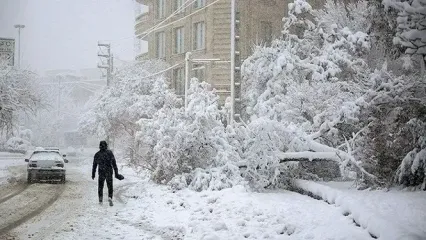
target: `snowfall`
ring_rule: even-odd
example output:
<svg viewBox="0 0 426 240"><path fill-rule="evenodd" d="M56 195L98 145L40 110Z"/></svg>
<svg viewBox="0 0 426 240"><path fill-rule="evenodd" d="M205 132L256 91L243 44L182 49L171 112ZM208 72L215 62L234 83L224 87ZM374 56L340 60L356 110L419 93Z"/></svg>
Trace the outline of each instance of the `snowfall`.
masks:
<svg viewBox="0 0 426 240"><path fill-rule="evenodd" d="M426 191L412 191L408 189L354 190L354 182L313 182L295 179L293 184L305 194L282 190L269 190L261 193L252 191L243 185L220 191L209 191L195 192L187 189L176 191L167 186L155 184L144 174L139 174L119 163L120 173L126 177L123 181L114 180L115 194L113 208L106 204L100 205L97 201L97 182L90 179L91 157L87 155L80 164L72 164L67 167L76 172L80 182L74 181L72 177L65 184L76 188L76 193L81 193L78 198L79 204L73 204L72 212L66 213L68 217L64 222L56 223L55 230L44 235L43 239L194 239L275 239L356 240L366 239L399 240L426 239ZM7 156L11 159L0 161L0 185L13 184L25 173L25 163L22 155L0 153L0 158ZM36 217L14 230L22 235L27 234L39 221ZM61 207L53 205L39 215L60 215ZM69 196L63 194L63 200Z"/></svg>

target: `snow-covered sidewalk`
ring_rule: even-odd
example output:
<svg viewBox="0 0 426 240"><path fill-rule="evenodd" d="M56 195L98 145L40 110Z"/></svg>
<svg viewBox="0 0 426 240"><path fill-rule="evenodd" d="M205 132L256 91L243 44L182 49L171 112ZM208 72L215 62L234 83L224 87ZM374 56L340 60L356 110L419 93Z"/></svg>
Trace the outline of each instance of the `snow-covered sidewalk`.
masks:
<svg viewBox="0 0 426 240"><path fill-rule="evenodd" d="M367 231L358 227L349 219L341 214L340 210L324 202L315 200L297 193L285 191L278 191L263 193L251 192L240 186L220 191L195 192L190 190L173 191L166 186L161 186L133 175L130 171L125 169L123 173L127 178L122 181L115 181L117 188L114 207L110 207L105 204L101 206L96 203L96 192L94 188L86 199L85 210L86 214L80 216L70 222L67 226L72 226L72 230L57 231L50 239L183 239L314 239L320 240L329 239L345 239L352 240L371 239Z"/></svg>
<svg viewBox="0 0 426 240"><path fill-rule="evenodd" d="M415 240L426 239L426 191L415 192L395 190L385 191L378 190L374 191L365 190L361 191L354 190L350 185L352 183L318 183L302 180L295 180L296 186L319 197L338 208L343 214L347 215L364 228L379 239L388 240Z"/></svg>

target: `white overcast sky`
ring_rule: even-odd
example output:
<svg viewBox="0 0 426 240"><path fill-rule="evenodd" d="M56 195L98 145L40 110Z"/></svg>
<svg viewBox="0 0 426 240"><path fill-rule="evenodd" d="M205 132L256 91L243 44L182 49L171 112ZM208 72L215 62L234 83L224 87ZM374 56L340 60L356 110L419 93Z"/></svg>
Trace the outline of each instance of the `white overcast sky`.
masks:
<svg viewBox="0 0 426 240"><path fill-rule="evenodd" d="M21 34L22 66L41 73L46 70L92 68L96 68L98 62L97 51L97 40L107 40L111 41L113 54L123 60L132 60L134 56L134 21L135 17L133 0L0 0L0 37L13 38L18 38L17 30L13 25L18 23L26 25Z"/></svg>

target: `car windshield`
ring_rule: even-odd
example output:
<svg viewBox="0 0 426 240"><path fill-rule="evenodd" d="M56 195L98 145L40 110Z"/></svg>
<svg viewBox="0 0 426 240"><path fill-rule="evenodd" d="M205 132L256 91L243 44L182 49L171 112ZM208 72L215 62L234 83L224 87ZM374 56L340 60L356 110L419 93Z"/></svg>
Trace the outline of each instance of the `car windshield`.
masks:
<svg viewBox="0 0 426 240"><path fill-rule="evenodd" d="M30 160L34 161L49 160L53 160L58 161L62 160L62 157L56 152L36 152L38 153L34 153L31 157Z"/></svg>

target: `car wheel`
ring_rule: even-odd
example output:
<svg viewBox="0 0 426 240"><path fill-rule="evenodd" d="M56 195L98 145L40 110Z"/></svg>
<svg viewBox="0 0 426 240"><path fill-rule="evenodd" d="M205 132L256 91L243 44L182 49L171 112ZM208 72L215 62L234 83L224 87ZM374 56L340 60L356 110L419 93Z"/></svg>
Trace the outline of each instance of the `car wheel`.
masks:
<svg viewBox="0 0 426 240"><path fill-rule="evenodd" d="M64 184L65 184L66 178L66 177L64 174L61 178L61 183Z"/></svg>
<svg viewBox="0 0 426 240"><path fill-rule="evenodd" d="M32 178L31 173L28 173L27 176L27 183L30 184L32 183Z"/></svg>

